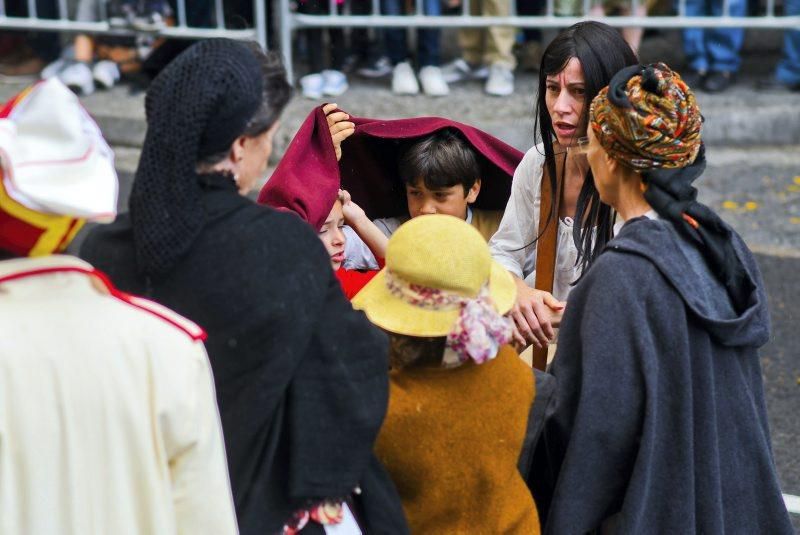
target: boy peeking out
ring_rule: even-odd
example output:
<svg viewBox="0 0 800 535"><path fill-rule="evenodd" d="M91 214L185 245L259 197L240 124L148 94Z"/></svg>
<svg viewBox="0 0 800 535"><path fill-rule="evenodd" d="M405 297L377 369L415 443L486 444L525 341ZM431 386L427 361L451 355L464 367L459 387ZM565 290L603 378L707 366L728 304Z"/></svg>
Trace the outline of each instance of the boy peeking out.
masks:
<svg viewBox="0 0 800 535"><path fill-rule="evenodd" d="M443 118L428 117L394 120L381 120L349 117L330 125L336 150L341 156L339 167L342 188L347 190L379 229L388 237L404 222L411 218L434 213L451 215L470 223L488 240L496 230L510 192L512 176L522 157L522 153L494 137L473 127ZM349 221L344 230L347 238L344 266L349 269L378 269L379 265L371 251L357 236L362 233L362 221ZM340 146L346 138L345 150Z"/></svg>
<svg viewBox="0 0 800 535"><path fill-rule="evenodd" d="M454 216L474 226L488 240L496 230L502 217L502 211L473 209L471 205L477 200L481 189L481 171L475 152L456 129L444 128L415 141L400 157L398 164L399 175L404 187L408 213L399 216L376 219L373 223L389 238L401 224L409 219L423 215L441 214ZM344 228L347 241L344 266L348 269L379 269L379 263L366 243L359 238L366 223L359 220L347 221L349 226Z"/></svg>

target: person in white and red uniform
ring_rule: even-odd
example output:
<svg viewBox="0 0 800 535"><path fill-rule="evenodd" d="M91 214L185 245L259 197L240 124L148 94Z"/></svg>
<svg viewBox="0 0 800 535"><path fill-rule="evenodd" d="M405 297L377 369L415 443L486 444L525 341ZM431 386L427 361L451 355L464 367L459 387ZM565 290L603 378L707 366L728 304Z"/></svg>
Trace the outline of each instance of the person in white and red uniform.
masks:
<svg viewBox="0 0 800 535"><path fill-rule="evenodd" d="M118 187L112 154L96 126L74 96L60 81L54 79L36 84L6 104L0 112L0 440L0 533L49 535L96 534L237 534L221 429L208 359L202 343L204 330L162 306L115 290L101 273L82 260L61 254L85 220L114 219Z"/></svg>

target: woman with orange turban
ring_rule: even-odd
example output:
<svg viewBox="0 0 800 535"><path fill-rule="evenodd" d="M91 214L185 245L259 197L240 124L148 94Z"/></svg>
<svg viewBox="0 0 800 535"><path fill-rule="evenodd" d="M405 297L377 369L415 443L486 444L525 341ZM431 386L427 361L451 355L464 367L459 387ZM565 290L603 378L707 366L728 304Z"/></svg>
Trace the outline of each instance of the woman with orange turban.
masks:
<svg viewBox="0 0 800 535"><path fill-rule="evenodd" d="M545 465L534 474L550 469L551 481L536 494L541 507L549 506L545 522L545 533L584 533L596 530L618 533L719 533L778 534L794 532L781 496L772 455L758 350L770 338L766 296L755 259L740 237L708 207L698 203L692 182L703 173L705 162L701 133L702 117L693 94L679 76L664 64L628 67L620 71L592 102L587 139L581 140L579 151L586 153L601 200L614 208L624 223L574 289L560 329L558 353L551 370L559 382L556 409L545 429L543 447Z"/></svg>

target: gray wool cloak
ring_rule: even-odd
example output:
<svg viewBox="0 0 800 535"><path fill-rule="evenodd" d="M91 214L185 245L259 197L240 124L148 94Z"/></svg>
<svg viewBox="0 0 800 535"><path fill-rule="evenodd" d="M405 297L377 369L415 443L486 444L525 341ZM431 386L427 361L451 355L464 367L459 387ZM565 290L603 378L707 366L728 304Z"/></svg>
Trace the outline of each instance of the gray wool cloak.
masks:
<svg viewBox="0 0 800 535"><path fill-rule="evenodd" d="M544 534L583 534L603 527L614 533L694 533L791 534L793 530L781 495L771 449L758 349L768 341L769 323L766 298L757 265L739 236L733 233L734 247L755 287L744 310L736 312L725 289L709 269L696 244L684 239L668 221L639 218L627 222L572 291L560 331L558 352L551 370L558 383L555 405L539 446L533 473L536 497L543 512Z"/></svg>

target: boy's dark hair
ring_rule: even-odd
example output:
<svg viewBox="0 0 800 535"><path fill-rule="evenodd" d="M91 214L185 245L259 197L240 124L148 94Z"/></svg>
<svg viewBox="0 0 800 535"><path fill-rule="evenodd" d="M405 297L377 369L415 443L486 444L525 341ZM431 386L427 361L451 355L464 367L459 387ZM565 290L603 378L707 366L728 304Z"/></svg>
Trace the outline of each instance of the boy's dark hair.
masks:
<svg viewBox="0 0 800 535"><path fill-rule="evenodd" d="M435 132L417 141L406 150L399 163L399 174L404 183L412 186L418 184L421 179L427 189L435 190L452 187L459 184L463 186L465 195L480 177L480 170L475 153L470 144L463 139L458 131L451 129L444 129Z"/></svg>

